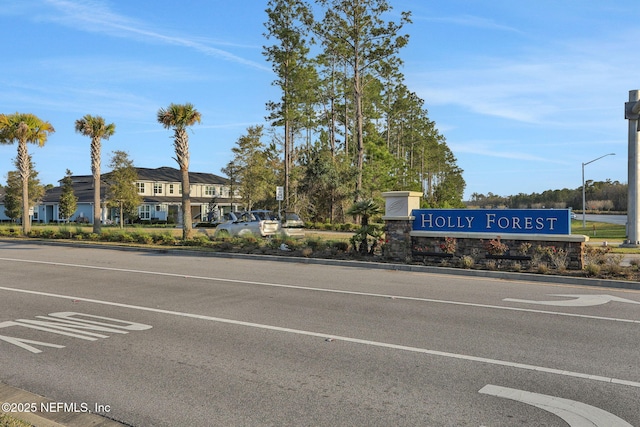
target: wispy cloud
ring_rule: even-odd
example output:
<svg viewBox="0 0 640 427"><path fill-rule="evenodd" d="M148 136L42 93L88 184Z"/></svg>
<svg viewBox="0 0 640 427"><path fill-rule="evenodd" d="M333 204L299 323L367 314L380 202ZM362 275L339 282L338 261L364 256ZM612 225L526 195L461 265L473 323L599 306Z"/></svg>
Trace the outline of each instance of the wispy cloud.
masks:
<svg viewBox="0 0 640 427"><path fill-rule="evenodd" d="M10 108L14 105L20 105L24 108L31 108L39 110L47 110L57 112L61 111L82 114L98 111L102 114L112 117L127 117L128 119L148 116L150 111L155 111L156 103L151 100L123 89L78 87L72 84L39 85L31 83L27 84L19 84L13 83L9 85L4 85L5 89L0 100L0 108ZM7 103L6 107L3 102Z"/></svg>
<svg viewBox="0 0 640 427"><path fill-rule="evenodd" d="M270 72L270 68L260 63L246 59L205 43L203 38L169 34L149 27L146 23L112 12L104 2L93 0L44 0L45 3L53 7L60 14L50 15L38 14L38 19L52 22L89 32L106 34L113 37L130 38L144 42L149 42L180 46L195 50L206 55L217 57L253 68ZM232 44L224 43L228 46Z"/></svg>
<svg viewBox="0 0 640 427"><path fill-rule="evenodd" d="M458 16L438 17L420 16L412 18L415 20L448 24L472 28L485 29L517 33L521 33L521 31L513 27L498 23L493 20L481 17L470 15L456 15Z"/></svg>
<svg viewBox="0 0 640 427"><path fill-rule="evenodd" d="M33 66L48 70L51 75L55 74L64 79L79 79L84 82L96 81L101 82L152 81L172 81L181 80L198 81L212 78L212 74L199 73L192 68L152 64L148 62L132 60L124 60L117 58L102 56L83 56L81 57L59 57L43 59L34 62Z"/></svg>
<svg viewBox="0 0 640 427"><path fill-rule="evenodd" d="M440 71L436 70L408 76L417 93L431 105L451 105L458 106L469 112L532 124L543 124L563 127L569 122L580 122L582 126L602 126L606 122L611 126L617 126L618 113L627 91L637 85L637 73L631 71L640 67L638 56L628 57L633 45L630 38L623 46L612 41L583 41L551 46L545 51L527 51L511 58L499 59L490 56L465 58L464 66Z"/></svg>
<svg viewBox="0 0 640 427"><path fill-rule="evenodd" d="M530 161L561 164L566 164L566 162L561 160L555 159L548 156L541 156L520 151L506 150L501 147L504 143L504 140L497 144L485 141L471 141L473 142L461 143L450 143L451 148L454 152L470 154L496 158L516 160Z"/></svg>

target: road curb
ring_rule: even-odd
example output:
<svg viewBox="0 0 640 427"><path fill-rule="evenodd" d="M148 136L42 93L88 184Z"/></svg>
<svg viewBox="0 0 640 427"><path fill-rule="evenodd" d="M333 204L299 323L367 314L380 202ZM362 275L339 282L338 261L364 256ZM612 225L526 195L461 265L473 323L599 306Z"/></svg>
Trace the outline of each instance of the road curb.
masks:
<svg viewBox="0 0 640 427"><path fill-rule="evenodd" d="M97 414L88 412L40 412L41 404L45 405L55 403L51 400L46 398L0 382L0 403L30 404L35 404L36 411L32 412L27 412L23 410L19 412L10 412L1 410L0 412L5 413L14 418L38 427L127 427L127 425L109 419Z"/></svg>

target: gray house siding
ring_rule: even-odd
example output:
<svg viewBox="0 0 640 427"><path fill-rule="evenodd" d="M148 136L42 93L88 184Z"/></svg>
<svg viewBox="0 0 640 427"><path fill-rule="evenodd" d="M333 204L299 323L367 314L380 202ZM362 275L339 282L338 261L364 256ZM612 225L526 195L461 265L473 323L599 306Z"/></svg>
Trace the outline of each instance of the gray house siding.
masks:
<svg viewBox="0 0 640 427"><path fill-rule="evenodd" d="M181 223L181 173L178 169L167 167L155 168L137 168L139 189L143 202L138 208L138 213L141 220L174 222ZM214 206L214 217L229 211L233 202L233 207L239 207L241 203L237 193L231 198L227 179L214 174L190 172L192 218L208 218L210 206ZM77 209L68 220L73 222L82 222L93 223L93 178L89 175L72 176L74 193L78 200ZM33 221L43 223L62 222L68 219L60 217L59 201L63 188L59 186L48 190L40 203L35 207ZM101 218L104 223L117 220L116 210L103 207ZM105 201L105 196L108 185L109 173L102 174L101 199ZM0 221L10 221L4 214L3 194L0 194Z"/></svg>

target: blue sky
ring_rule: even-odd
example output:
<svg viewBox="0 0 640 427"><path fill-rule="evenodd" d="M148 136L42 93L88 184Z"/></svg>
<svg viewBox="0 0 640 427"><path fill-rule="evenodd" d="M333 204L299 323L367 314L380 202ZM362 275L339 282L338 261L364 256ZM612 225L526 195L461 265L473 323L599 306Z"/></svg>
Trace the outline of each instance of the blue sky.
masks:
<svg viewBox="0 0 640 427"><path fill-rule="evenodd" d="M630 90L640 89L640 8L631 0L538 0L529 3L510 0L446 0L430 1L390 0L395 21L401 11L411 10L413 23L405 28L411 36L409 46L400 52L407 86L421 97L464 172L467 199L472 193L507 195L581 186L581 164L608 153L617 153L585 166L586 179L627 181L627 124L623 112ZM74 174L90 174L90 140L74 132L74 121L86 114L99 115L116 124L116 134L102 145L102 169L107 172L112 150L127 150L137 167L177 166L173 158L172 133L155 122L158 109L173 103L191 102L202 114L202 121L190 133L191 171L219 174L231 157L231 148L248 127L265 123L265 103L279 98L271 68L263 54L267 0L226 1L218 0L192 0L185 2L158 0L0 0L0 36L4 43L0 71L0 113L30 112L49 122L57 129L44 147L29 146L42 183L57 183L69 168ZM17 146L0 146L0 181L6 184L6 172L12 170Z"/></svg>

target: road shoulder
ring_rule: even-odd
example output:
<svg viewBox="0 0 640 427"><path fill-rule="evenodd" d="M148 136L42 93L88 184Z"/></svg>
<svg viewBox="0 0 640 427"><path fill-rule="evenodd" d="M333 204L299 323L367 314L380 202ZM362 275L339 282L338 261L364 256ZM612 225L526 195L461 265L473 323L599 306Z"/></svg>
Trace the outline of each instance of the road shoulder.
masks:
<svg viewBox="0 0 640 427"><path fill-rule="evenodd" d="M57 403L46 398L0 382L0 403L30 404L34 404L38 412L11 412L2 410L1 412L6 413L14 418L38 427L122 427L126 425L109 419L94 413L82 412L66 412L62 411L58 412L40 412L41 407L55 408Z"/></svg>

